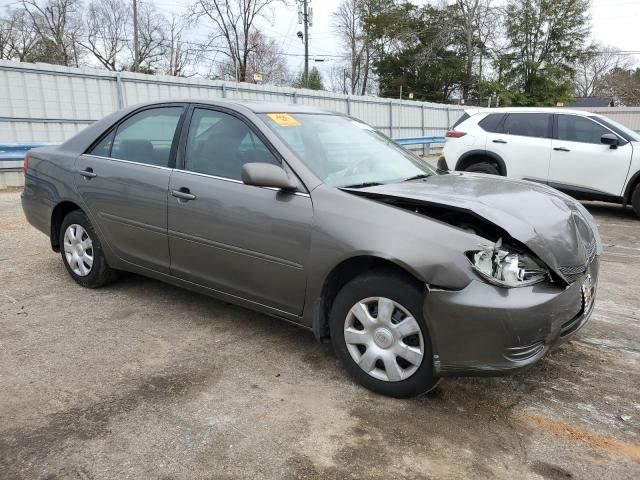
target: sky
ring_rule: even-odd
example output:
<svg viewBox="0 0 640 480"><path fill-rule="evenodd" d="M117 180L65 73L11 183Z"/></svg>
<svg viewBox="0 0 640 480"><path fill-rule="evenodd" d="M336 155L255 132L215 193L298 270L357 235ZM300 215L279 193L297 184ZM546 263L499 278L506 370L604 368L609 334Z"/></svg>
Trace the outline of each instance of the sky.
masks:
<svg viewBox="0 0 640 480"><path fill-rule="evenodd" d="M612 46L624 51L637 52L631 59L636 66L640 65L640 0L592 0L590 11L592 22L592 38L608 46ZM343 48L333 30L331 14L336 10L342 0L310 0L310 5L313 9L313 25L310 29L310 66L316 65L326 78L332 66L344 52ZM303 28L298 23L297 0L285 0L288 5L280 4L275 7L272 19L260 21L260 26L264 32L276 40L287 55L289 66L295 73L303 68L304 58L304 47L302 41L295 34ZM183 12L190 0L152 0L158 10L165 14ZM208 33L207 26L198 26L192 33L195 41L204 41ZM0 5L17 4L16 0L0 0ZM312 61L323 58L324 62ZM415 3L425 3L424 0Z"/></svg>

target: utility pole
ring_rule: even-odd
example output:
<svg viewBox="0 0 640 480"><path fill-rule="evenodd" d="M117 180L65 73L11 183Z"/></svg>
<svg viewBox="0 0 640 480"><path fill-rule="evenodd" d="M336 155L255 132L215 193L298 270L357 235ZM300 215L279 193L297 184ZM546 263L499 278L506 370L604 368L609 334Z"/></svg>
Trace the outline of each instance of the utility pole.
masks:
<svg viewBox="0 0 640 480"><path fill-rule="evenodd" d="M308 0L303 0L303 11L304 31L305 53L304 79L305 88L308 88L309 70L309 62L308 39L308 27L309 23L308 10Z"/></svg>
<svg viewBox="0 0 640 480"><path fill-rule="evenodd" d="M310 0L298 0L298 12L299 24L304 24L303 32L298 30L297 37L299 38L304 42L305 50L305 59L303 77L303 84L305 88L308 88L309 72L309 46L308 37L309 27L313 27L313 9L309 7Z"/></svg>
<svg viewBox="0 0 640 480"><path fill-rule="evenodd" d="M133 38L134 48L133 71L138 73L139 67L139 50L138 27L138 19L137 4L137 0L133 0Z"/></svg>

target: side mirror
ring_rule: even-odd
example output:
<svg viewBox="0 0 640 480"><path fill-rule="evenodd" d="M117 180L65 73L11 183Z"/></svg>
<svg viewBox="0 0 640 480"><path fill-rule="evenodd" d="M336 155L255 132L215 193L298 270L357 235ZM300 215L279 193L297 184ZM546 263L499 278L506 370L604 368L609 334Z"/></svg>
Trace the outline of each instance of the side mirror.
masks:
<svg viewBox="0 0 640 480"><path fill-rule="evenodd" d="M607 145L609 145L611 149L613 149L617 148L619 144L619 140L617 136L611 133L606 133L601 136L601 143Z"/></svg>
<svg viewBox="0 0 640 480"><path fill-rule="evenodd" d="M262 187L267 187L276 188L284 190L296 190L297 184L285 171L282 167L273 164L265 163L247 163L242 166L241 177L244 184Z"/></svg>

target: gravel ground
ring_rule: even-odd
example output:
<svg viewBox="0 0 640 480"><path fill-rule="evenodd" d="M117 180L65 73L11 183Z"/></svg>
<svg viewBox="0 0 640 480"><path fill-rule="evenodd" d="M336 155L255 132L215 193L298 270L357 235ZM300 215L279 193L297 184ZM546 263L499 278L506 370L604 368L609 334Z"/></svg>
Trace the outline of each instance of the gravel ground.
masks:
<svg viewBox="0 0 640 480"><path fill-rule="evenodd" d="M0 477L9 479L240 478L423 478L640 479L640 234L640 222L628 209L600 204L587 205L598 221L605 244L596 310L590 323L572 339L526 373L504 378L445 379L433 393L414 400L396 400L377 396L355 385L344 373L327 344L317 343L310 333L275 319L132 274L106 289L88 290L77 286L66 273L58 255L49 250L48 239L27 224L21 210L18 191L0 192Z"/></svg>

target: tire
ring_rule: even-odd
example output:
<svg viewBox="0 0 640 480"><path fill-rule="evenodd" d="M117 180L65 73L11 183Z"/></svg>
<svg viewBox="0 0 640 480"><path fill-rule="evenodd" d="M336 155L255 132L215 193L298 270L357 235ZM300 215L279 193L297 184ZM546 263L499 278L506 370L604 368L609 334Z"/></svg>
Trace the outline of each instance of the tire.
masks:
<svg viewBox="0 0 640 480"><path fill-rule="evenodd" d="M631 197L631 204L634 211L636 215L640 217L640 182L639 184L635 186L634 190Z"/></svg>
<svg viewBox="0 0 640 480"><path fill-rule="evenodd" d="M422 312L424 292L395 272L379 270L356 277L342 288L334 301L329 318L331 338L335 353L346 369L357 382L368 389L383 395L399 398L416 396L427 392L437 385L437 380L433 376L433 360L430 336ZM378 307L392 312L382 319L378 318ZM422 358L417 362L415 352L422 350ZM397 353L405 356L410 353L411 363ZM419 333L405 335L417 329ZM365 327L360 318L369 324ZM385 322L384 318L390 318L391 322ZM358 360L366 369L361 368ZM362 306L367 307L366 313Z"/></svg>
<svg viewBox="0 0 640 480"><path fill-rule="evenodd" d="M482 173L494 175L500 175L499 170L492 164L485 162L481 162L479 163L475 163L467 167L464 171L471 172Z"/></svg>
<svg viewBox="0 0 640 480"><path fill-rule="evenodd" d="M59 239L60 251L64 265L71 277L80 285L87 288L98 288L116 280L118 272L110 268L104 255L100 241L86 215L80 210L74 210L64 218L61 226Z"/></svg>

